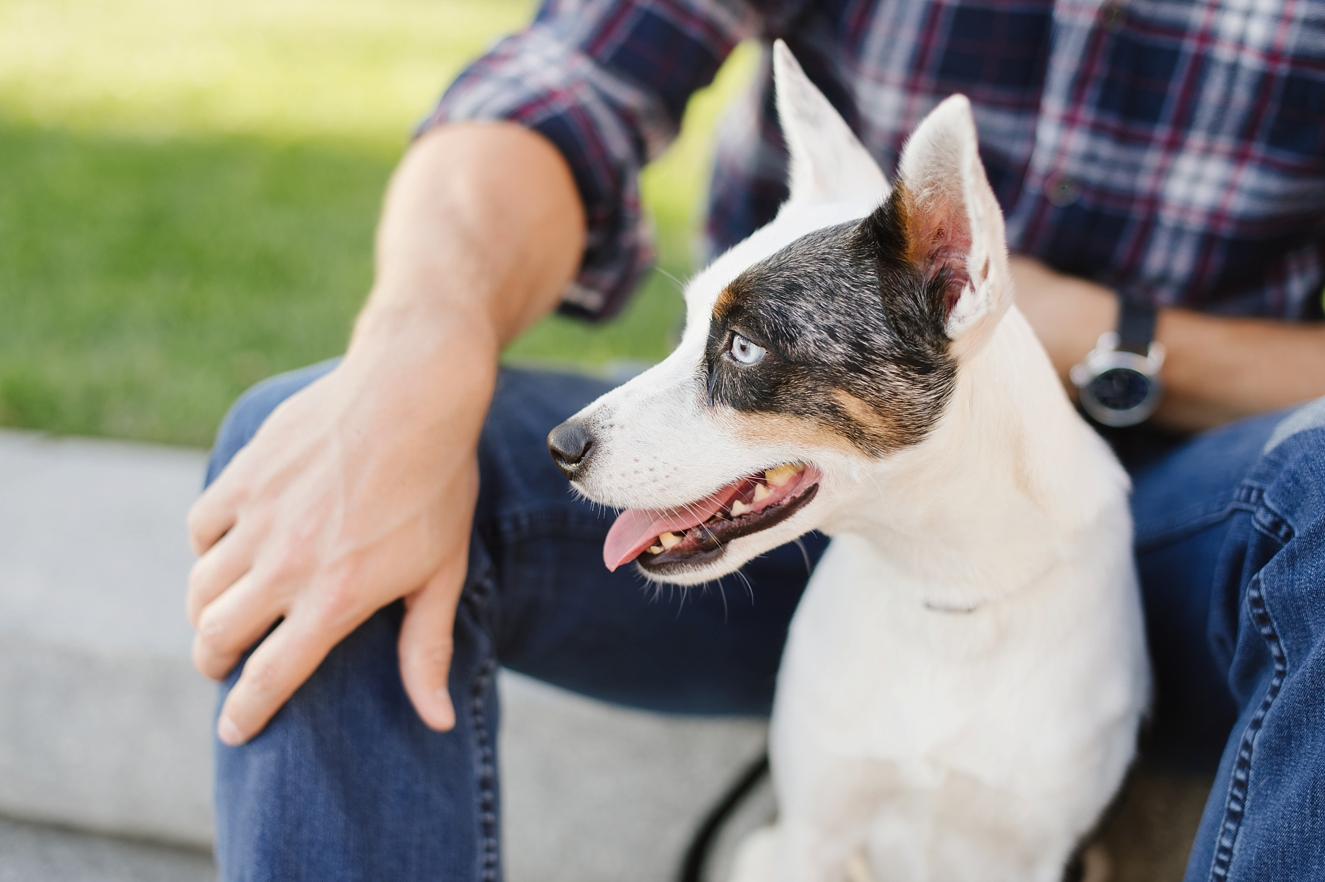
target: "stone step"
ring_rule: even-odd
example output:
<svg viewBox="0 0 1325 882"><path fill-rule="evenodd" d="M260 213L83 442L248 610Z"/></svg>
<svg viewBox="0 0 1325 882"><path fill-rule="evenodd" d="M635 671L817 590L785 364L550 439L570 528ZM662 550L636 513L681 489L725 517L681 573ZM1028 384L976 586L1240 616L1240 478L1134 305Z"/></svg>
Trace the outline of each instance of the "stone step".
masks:
<svg viewBox="0 0 1325 882"><path fill-rule="evenodd" d="M0 430L0 815L34 822L206 850L212 842L210 735L215 687L195 672L188 659L192 633L183 610L185 577L192 561L183 526L184 513L198 492L205 458L201 452L99 440L65 439ZM504 724L501 738L507 879L518 882L668 879L693 825L731 777L763 748L764 726L749 720L675 719L609 707L511 674L502 679ZM8 840L27 841L23 826Z"/></svg>
<svg viewBox="0 0 1325 882"><path fill-rule="evenodd" d="M110 833L204 846L211 843L209 732L214 690L188 667L191 630L183 609L183 584L191 562L182 517L199 488L204 460L201 452L5 431L0 434L0 814Z"/></svg>
<svg viewBox="0 0 1325 882"><path fill-rule="evenodd" d="M211 882L216 879L216 869L208 852L134 841L0 819L0 882Z"/></svg>

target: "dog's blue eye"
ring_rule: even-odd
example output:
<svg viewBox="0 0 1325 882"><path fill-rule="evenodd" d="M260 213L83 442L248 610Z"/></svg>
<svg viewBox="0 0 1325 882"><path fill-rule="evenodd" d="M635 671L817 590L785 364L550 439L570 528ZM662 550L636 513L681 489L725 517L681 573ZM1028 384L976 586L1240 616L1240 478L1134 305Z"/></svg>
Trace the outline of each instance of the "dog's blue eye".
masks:
<svg viewBox="0 0 1325 882"><path fill-rule="evenodd" d="M731 357L738 363L744 365L752 365L761 361L765 354L766 350L739 334L733 334L729 350Z"/></svg>

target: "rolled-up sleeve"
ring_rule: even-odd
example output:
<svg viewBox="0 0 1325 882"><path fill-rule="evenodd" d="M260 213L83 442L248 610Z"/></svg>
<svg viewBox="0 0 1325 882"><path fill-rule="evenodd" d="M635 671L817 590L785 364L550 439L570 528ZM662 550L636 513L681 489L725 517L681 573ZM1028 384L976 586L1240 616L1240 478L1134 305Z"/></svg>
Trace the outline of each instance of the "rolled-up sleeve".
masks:
<svg viewBox="0 0 1325 882"><path fill-rule="evenodd" d="M689 95L711 82L724 58L740 40L759 31L761 19L751 6L731 0L548 0L528 30L502 40L456 79L418 131L449 122L472 120L510 120L526 126L548 138L568 161L586 210L588 237L580 271L564 296L561 311L589 318L604 318L618 311L652 260L651 232L641 206L638 178L643 165L660 154L675 136Z"/></svg>

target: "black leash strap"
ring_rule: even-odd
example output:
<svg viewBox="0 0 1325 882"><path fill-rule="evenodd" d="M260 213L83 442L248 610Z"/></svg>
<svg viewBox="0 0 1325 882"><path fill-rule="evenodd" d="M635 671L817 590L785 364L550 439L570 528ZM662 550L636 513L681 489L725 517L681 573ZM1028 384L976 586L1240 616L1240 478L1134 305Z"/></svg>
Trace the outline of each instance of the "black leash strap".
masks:
<svg viewBox="0 0 1325 882"><path fill-rule="evenodd" d="M703 882L703 872L713 845L723 827L737 808L768 773L770 767L766 750L729 787L721 799L708 813L696 831L686 851L678 876L678 882Z"/></svg>

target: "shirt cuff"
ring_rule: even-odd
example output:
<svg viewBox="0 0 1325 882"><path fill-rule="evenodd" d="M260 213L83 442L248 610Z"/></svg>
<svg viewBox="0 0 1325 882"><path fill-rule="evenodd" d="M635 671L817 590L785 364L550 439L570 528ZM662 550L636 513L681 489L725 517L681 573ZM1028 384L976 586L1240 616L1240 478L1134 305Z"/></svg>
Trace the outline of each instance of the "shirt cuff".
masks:
<svg viewBox="0 0 1325 882"><path fill-rule="evenodd" d="M465 70L444 94L434 112L420 124L417 134L449 122L488 120L514 121L540 133L556 146L570 166L585 209L588 232L583 260L577 276L564 293L561 312L595 320L607 318L620 309L653 260L652 231L641 205L638 178L642 165L662 151L675 135L677 122L661 103L647 91L611 72L545 29L537 26L499 42L490 52Z"/></svg>

